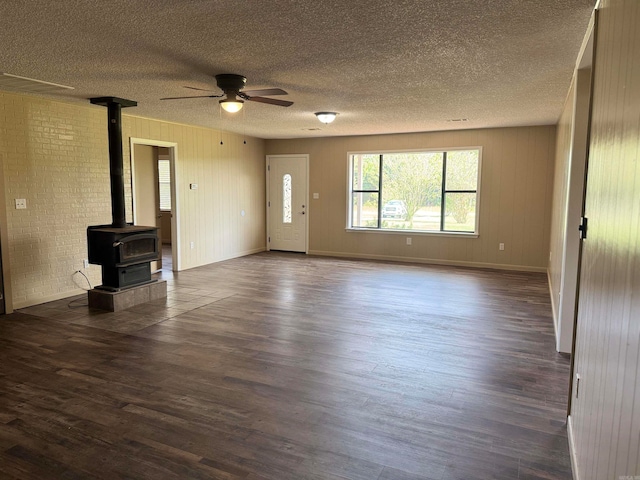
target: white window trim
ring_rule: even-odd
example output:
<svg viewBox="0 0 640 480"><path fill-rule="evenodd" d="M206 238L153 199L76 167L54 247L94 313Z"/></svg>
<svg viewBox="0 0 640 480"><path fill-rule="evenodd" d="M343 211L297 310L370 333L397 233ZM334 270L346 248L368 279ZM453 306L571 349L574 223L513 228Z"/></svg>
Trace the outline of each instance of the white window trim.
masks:
<svg viewBox="0 0 640 480"><path fill-rule="evenodd" d="M477 238L480 236L480 227L479 223L481 207L481 189L483 146L459 146L457 147L448 147L416 149L384 150L373 150L351 151L347 151L347 213L345 230L348 232L359 232L383 234L406 234L426 236L445 236L454 237ZM352 209L352 203L353 167L351 159L352 155L377 154L410 153L425 153L434 152L457 151L474 150L479 150L478 165L478 174L476 194L476 212L474 232L465 232L445 231L435 230L431 231L421 230L400 230L376 228L356 227L351 227Z"/></svg>

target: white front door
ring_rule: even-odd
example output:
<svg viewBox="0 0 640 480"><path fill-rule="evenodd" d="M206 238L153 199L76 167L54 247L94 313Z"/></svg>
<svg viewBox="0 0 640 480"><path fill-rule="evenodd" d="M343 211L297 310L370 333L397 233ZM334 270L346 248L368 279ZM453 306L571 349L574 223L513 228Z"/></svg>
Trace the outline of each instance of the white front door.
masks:
<svg viewBox="0 0 640 480"><path fill-rule="evenodd" d="M267 156L268 174L268 189L269 193L268 204L268 249L299 252L307 252L307 226L308 210L307 181L308 155L283 155L281 156Z"/></svg>

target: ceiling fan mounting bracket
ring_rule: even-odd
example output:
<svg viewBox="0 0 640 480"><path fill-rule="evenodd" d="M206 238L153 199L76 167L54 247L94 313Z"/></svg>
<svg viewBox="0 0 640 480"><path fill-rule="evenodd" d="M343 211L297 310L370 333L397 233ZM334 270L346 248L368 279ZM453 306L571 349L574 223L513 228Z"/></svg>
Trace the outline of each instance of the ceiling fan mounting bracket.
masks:
<svg viewBox="0 0 640 480"><path fill-rule="evenodd" d="M245 87L246 83L246 77L241 75L233 74L219 74L215 76L218 87L224 92L239 92Z"/></svg>

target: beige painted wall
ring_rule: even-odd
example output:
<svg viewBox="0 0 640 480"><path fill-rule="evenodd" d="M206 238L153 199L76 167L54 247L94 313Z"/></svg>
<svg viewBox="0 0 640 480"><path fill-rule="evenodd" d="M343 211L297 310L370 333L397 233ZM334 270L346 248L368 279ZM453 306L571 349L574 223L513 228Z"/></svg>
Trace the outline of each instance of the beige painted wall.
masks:
<svg viewBox="0 0 640 480"><path fill-rule="evenodd" d="M315 254L389 259L545 271L548 262L551 197L553 186L555 139L555 126L471 130L407 134L266 141L266 154L310 154L310 193L320 193L320 199L310 201L309 215L310 253ZM430 148L466 147L464 146L483 146L479 233L479 238L411 234L412 246L406 246L405 234L352 232L346 232L347 188L347 151L398 150ZM505 250L500 252L497 245L505 242Z"/></svg>
<svg viewBox="0 0 640 480"><path fill-rule="evenodd" d="M88 285L75 271L83 269L82 260L87 258L86 226L111 222L106 109L99 106L67 104L30 96L0 93L0 136L6 221L0 226L7 239L1 247L8 256L10 272L5 276L14 309L76 294ZM223 146L219 145L221 133L214 130L134 117L123 113L123 135L127 215L128 222L132 220L129 149L129 136L178 143L178 157L176 163L181 269L189 268L265 249L265 199L264 144L262 140L249 138L247 146L243 144L244 137L225 133ZM87 273L93 285L100 284L100 266L89 266ZM27 210L16 210L13 206L14 198L26 198ZM188 183L199 183L199 190L188 190ZM243 208L247 212L243 218L239 213Z"/></svg>
<svg viewBox="0 0 640 480"><path fill-rule="evenodd" d="M133 160L131 166L132 172L132 191L134 203L133 210L134 224L155 227L160 227L160 219L156 217L159 213L159 187L157 177L158 148L153 146L138 144L133 144ZM150 262L151 272L155 272L163 267L160 260ZM161 236L162 232L157 232Z"/></svg>
<svg viewBox="0 0 640 480"><path fill-rule="evenodd" d="M161 242L164 244L171 245L171 217L172 213L168 211L162 211L161 214Z"/></svg>
<svg viewBox="0 0 640 480"><path fill-rule="evenodd" d="M633 478L640 475L640 62L640 2L636 0L601 0L597 26L592 122L585 213L589 220L588 236L584 243L575 360L576 373L580 376L580 388L574 383L570 422L574 465L574 478L582 480Z"/></svg>

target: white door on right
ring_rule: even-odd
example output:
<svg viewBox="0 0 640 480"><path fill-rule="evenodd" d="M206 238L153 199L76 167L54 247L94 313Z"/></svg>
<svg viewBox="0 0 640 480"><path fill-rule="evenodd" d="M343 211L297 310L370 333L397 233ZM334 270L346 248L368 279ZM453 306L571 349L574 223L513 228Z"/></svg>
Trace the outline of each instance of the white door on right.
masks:
<svg viewBox="0 0 640 480"><path fill-rule="evenodd" d="M306 252L307 238L308 199L307 194L307 173L308 155L303 155L267 156L269 191L268 207L269 211L269 250L277 250L299 252Z"/></svg>

